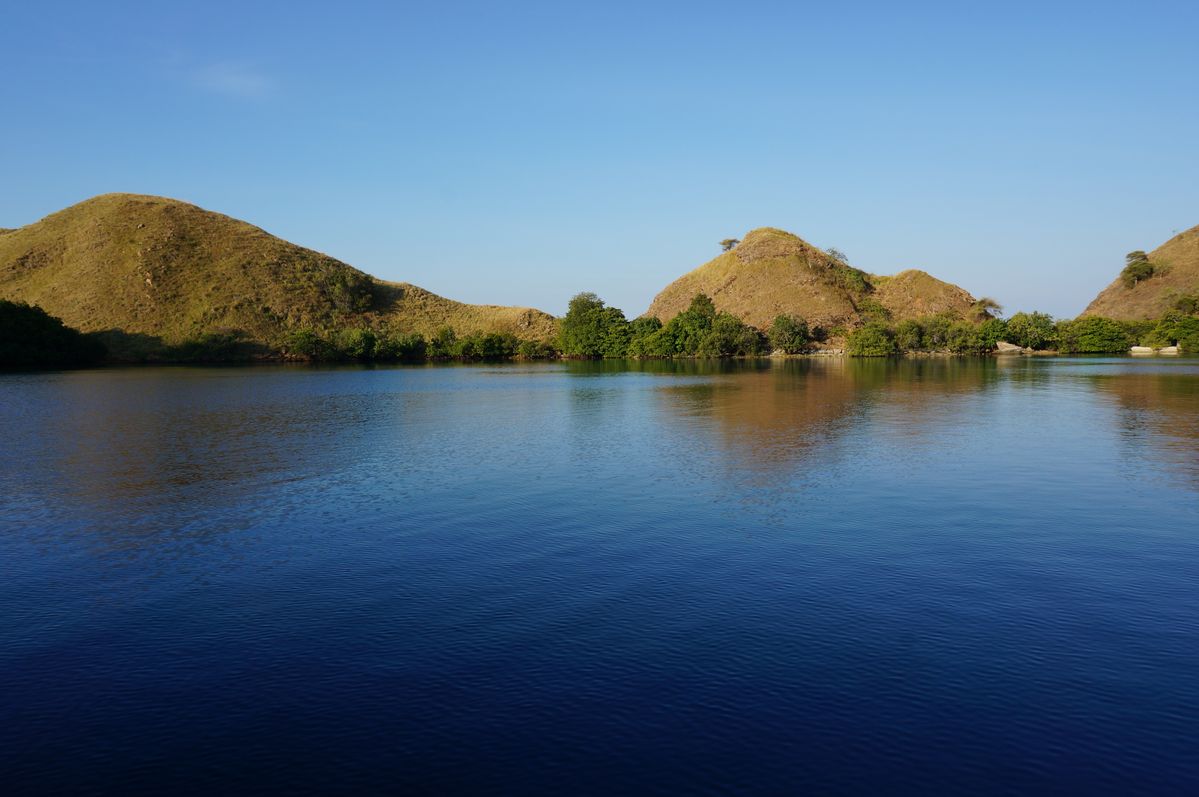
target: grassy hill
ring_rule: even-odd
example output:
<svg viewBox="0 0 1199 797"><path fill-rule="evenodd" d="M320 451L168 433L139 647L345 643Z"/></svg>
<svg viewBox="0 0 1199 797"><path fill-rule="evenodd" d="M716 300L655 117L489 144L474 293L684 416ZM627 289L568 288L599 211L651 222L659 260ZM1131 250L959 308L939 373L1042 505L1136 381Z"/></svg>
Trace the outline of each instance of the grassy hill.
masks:
<svg viewBox="0 0 1199 797"><path fill-rule="evenodd" d="M268 349L277 349L294 329L326 331L357 327L429 334L446 325L461 333L506 332L528 339L547 340L556 330L556 318L532 308L469 305L443 298L411 284L381 281L331 257L279 239L250 224L173 199L129 194L106 194L74 205L27 226L0 233L0 298L33 303L82 331L116 330L109 344L142 336L173 345L213 332L236 332Z"/></svg>
<svg viewBox="0 0 1199 797"><path fill-rule="evenodd" d="M1091 302L1082 315L1107 317L1120 320L1142 320L1158 318L1173 307L1181 296L1199 294L1199 225L1176 236L1148 254L1148 261L1154 267L1152 276L1129 285L1121 274Z"/></svg>
<svg viewBox="0 0 1199 797"><path fill-rule="evenodd" d="M687 308L696 293L708 293L719 310L729 312L751 325L765 330L778 314L799 315L811 323L828 327L840 325L855 326L882 307L893 321L944 312L967 316L975 300L967 291L917 270L909 270L890 277L875 276L852 267L790 233L772 227L751 230L737 246L671 283L656 296L646 314L667 321Z"/></svg>

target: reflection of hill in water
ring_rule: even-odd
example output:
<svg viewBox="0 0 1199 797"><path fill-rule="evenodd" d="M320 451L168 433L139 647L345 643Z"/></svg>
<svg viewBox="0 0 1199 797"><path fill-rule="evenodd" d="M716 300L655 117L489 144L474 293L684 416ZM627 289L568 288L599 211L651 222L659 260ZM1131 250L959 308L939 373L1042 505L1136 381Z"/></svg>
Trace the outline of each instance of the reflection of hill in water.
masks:
<svg viewBox="0 0 1199 797"><path fill-rule="evenodd" d="M669 402L673 413L711 418L724 446L744 467L769 468L795 460L803 460L834 445L839 436L854 426L885 415L887 423L876 431L917 443L946 424L945 404L960 402L995 380L997 374L993 361L976 359L878 360L835 359L823 360L783 360L748 367L727 378L717 378L664 389L660 395Z"/></svg>
<svg viewBox="0 0 1199 797"><path fill-rule="evenodd" d="M1155 459L1163 460L1191 483L1199 483L1199 363L1178 362L1167 366L1146 363L1142 369L1093 376L1091 381L1097 391L1114 401L1119 410L1121 440L1128 442L1130 455L1143 456L1141 447L1147 444L1153 446Z"/></svg>
<svg viewBox="0 0 1199 797"><path fill-rule="evenodd" d="M184 546L253 526L264 515L278 516L320 496L294 494L288 486L313 475L348 468L375 437L395 399L324 392L318 371L297 369L178 369L81 372L46 384L46 411L30 405L27 421L41 429L41 455L25 465L30 470L23 482L39 490L27 498L47 507L48 525L85 534L98 546L134 552L148 544ZM270 489L270 502L256 500Z"/></svg>

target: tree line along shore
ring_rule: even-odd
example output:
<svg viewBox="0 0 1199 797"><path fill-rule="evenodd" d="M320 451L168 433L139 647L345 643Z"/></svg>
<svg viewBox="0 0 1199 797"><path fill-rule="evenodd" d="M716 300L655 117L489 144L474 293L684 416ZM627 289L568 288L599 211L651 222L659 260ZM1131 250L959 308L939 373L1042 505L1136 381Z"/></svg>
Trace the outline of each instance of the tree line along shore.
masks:
<svg viewBox="0 0 1199 797"><path fill-rule="evenodd" d="M1178 234L1150 252L1129 252L1122 272L1074 319L1055 319L1039 311L1002 317L997 304L916 268L882 276L858 268L838 249L818 247L785 230L763 226L720 242L720 254L672 281L657 293L644 316L631 319L593 294L579 293L561 318L531 307L470 304L443 297L411 283L382 280L323 253L284 240L246 222L167 197L107 193L76 204L24 226L0 230L0 299L8 300L0 314L0 362L6 367L57 367L98 362L243 362L282 360L326 362L400 362L570 358L662 358L826 354L885 357L908 353L986 354L998 350L1109 354L1174 347L1199 354L1199 226Z"/></svg>
<svg viewBox="0 0 1199 797"><path fill-rule="evenodd" d="M731 313L719 311L707 294L696 294L688 308L665 323L651 315L628 320L619 308L609 306L592 292L573 297L552 341L522 339L511 333L498 332L461 335L448 325L431 335L365 328L326 330L296 329L279 349L265 349L234 331L209 332L178 344L150 346L138 357L110 358L105 340L118 332L83 333L33 305L0 299L0 368L72 368L112 362L201 363L288 361L361 363L578 359L647 359L752 357L774 355L842 354L853 357L884 357L926 353L987 356L1002 348L1034 352L1070 354L1123 354L1138 346L1151 351L1172 346L1187 354L1199 353L1199 300L1185 296L1159 320L1123 321L1094 316L1058 320L1043 312L1018 312L1006 318L996 316L997 306L987 300L979 301L971 317L944 313L893 322L880 307L865 314L865 322L855 328L814 326L798 315L779 314L764 331L743 322Z"/></svg>

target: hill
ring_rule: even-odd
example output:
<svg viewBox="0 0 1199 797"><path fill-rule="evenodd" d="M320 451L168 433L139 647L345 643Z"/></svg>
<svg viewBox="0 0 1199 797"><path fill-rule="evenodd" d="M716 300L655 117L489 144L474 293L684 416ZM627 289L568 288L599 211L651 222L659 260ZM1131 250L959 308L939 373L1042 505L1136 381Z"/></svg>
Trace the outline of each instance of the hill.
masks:
<svg viewBox="0 0 1199 797"><path fill-rule="evenodd" d="M719 310L732 313L746 323L765 330L778 314L799 315L814 324L825 326L858 326L868 313L877 315L880 307L895 321L943 312L966 316L976 300L966 291L915 269L889 277L872 275L855 268L787 231L762 227L749 232L737 246L671 283L655 297L646 315L659 317L664 322L686 309L697 292L709 294Z"/></svg>
<svg viewBox="0 0 1199 797"><path fill-rule="evenodd" d="M1091 302L1082 313L1087 316L1101 316L1121 320L1144 320L1158 318L1173 307L1182 296L1199 294L1199 225L1174 237L1148 254L1148 261L1153 267L1153 275L1129 285L1121 274Z"/></svg>
<svg viewBox="0 0 1199 797"><path fill-rule="evenodd" d="M30 302L83 331L118 330L117 340L143 335L173 346L211 332L235 332L270 349L277 349L294 329L327 331L358 327L429 334L446 325L460 333L508 332L527 339L547 339L555 333L556 319L532 308L471 305L450 300L413 285L381 281L331 257L277 238L250 224L173 199L131 194L107 194L76 204L32 224L0 234L0 298Z"/></svg>

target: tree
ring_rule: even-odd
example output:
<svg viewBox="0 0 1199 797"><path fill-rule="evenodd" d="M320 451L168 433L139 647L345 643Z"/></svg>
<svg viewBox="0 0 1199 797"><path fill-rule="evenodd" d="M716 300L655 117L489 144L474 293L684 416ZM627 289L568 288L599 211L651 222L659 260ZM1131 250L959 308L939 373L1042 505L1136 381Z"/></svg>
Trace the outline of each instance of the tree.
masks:
<svg viewBox="0 0 1199 797"><path fill-rule="evenodd" d="M626 355L634 357L660 357L669 356L673 353L669 340L663 333L664 326L658 317L643 317L632 320L629 325L630 340Z"/></svg>
<svg viewBox="0 0 1199 797"><path fill-rule="evenodd" d="M694 297L691 304L686 312L700 318L713 319L717 312L714 302L709 296L701 292Z"/></svg>
<svg viewBox="0 0 1199 797"><path fill-rule="evenodd" d="M907 319L898 324L895 335L897 347L902 351L920 351L924 349L924 329L918 320Z"/></svg>
<svg viewBox="0 0 1199 797"><path fill-rule="evenodd" d="M1056 331L1059 349L1068 353L1115 353L1126 352L1133 342L1127 328L1118 321L1102 317L1088 316L1069 321L1058 322Z"/></svg>
<svg viewBox="0 0 1199 797"><path fill-rule="evenodd" d="M338 336L338 346L345 357L362 361L373 360L377 338L375 334L369 329L360 328L345 331Z"/></svg>
<svg viewBox="0 0 1199 797"><path fill-rule="evenodd" d="M677 353L675 349L675 339L666 326L662 326L659 321L659 327L655 330L633 338L630 343L629 352L630 356L639 357L672 357Z"/></svg>
<svg viewBox="0 0 1199 797"><path fill-rule="evenodd" d="M1025 348L1036 349L1045 349L1054 341L1054 325L1052 317L1048 314L1039 312L1028 313L1020 312L1012 316L1007 323L1008 342Z"/></svg>
<svg viewBox="0 0 1199 797"><path fill-rule="evenodd" d="M722 247L722 251L726 252L730 251L740 243L740 239L731 238L720 241L720 246Z"/></svg>
<svg viewBox="0 0 1199 797"><path fill-rule="evenodd" d="M995 317L996 314L1002 312L1002 306L995 300L989 297L981 297L972 304L970 311L971 315L975 320L980 321Z"/></svg>
<svg viewBox="0 0 1199 797"><path fill-rule="evenodd" d="M994 350L998 342L1006 337L1006 321L992 318L977 324L965 321L956 322L949 328L947 349L958 354L985 354Z"/></svg>
<svg viewBox="0 0 1199 797"><path fill-rule="evenodd" d="M380 335L376 343L374 353L374 359L378 361L417 361L425 359L427 352L427 344L423 336L417 333L407 334L390 332Z"/></svg>
<svg viewBox="0 0 1199 797"><path fill-rule="evenodd" d="M1121 274L1121 278L1126 288L1132 289L1141 281L1151 278L1155 272L1155 268L1144 251L1136 250L1126 255L1126 265Z"/></svg>
<svg viewBox="0 0 1199 797"><path fill-rule="evenodd" d="M661 329L635 341L631 348L636 356L723 356L760 354L763 343L761 334L730 313L718 312L710 297L700 292L694 297L688 309L677 315Z"/></svg>
<svg viewBox="0 0 1199 797"><path fill-rule="evenodd" d="M1163 346L1178 345L1188 354L1199 353L1199 318L1176 311L1172 311L1163 316L1146 338L1149 345L1159 347Z"/></svg>
<svg viewBox="0 0 1199 797"><path fill-rule="evenodd" d="M826 255L832 260L840 264L848 264L847 256L839 249L832 247L828 247L825 251Z"/></svg>
<svg viewBox="0 0 1199 797"><path fill-rule="evenodd" d="M673 353L693 355L699 351L702 340L711 328L716 315L715 305L707 294L699 293L693 299L688 309L677 315L668 323L662 333L670 342Z"/></svg>
<svg viewBox="0 0 1199 797"><path fill-rule="evenodd" d="M458 344L457 335L451 327L446 326L438 329L428 343L427 348L427 356L431 359L446 359L457 356Z"/></svg>
<svg viewBox="0 0 1199 797"><path fill-rule="evenodd" d="M518 348L518 342L515 336L509 333L488 333L482 337L480 347L481 359L492 361L510 359L515 356Z"/></svg>
<svg viewBox="0 0 1199 797"><path fill-rule="evenodd" d="M956 323L955 317L947 312L923 318L921 324L923 331L923 340L924 348L931 351L942 351L950 348L952 332Z"/></svg>
<svg viewBox="0 0 1199 797"><path fill-rule="evenodd" d="M980 353L989 352L995 350L999 341L1005 340L1008 335L1007 321L997 318L989 318L978 325L977 330L978 345Z"/></svg>
<svg viewBox="0 0 1199 797"><path fill-rule="evenodd" d="M744 324L735 316L729 313L718 313L712 320L711 328L701 337L695 353L701 356L714 357L723 357L739 355L754 355L760 353L762 345L761 335L757 330Z"/></svg>
<svg viewBox="0 0 1199 797"><path fill-rule="evenodd" d="M567 313L561 323L559 333L559 345L564 355L576 357L620 357L626 355L630 338L628 323L622 311L613 307L606 307L603 301L594 293L580 293L570 300Z"/></svg>
<svg viewBox="0 0 1199 797"><path fill-rule="evenodd" d="M333 359L334 355L334 349L330 343L312 329L299 329L291 332L284 347L286 355L317 361Z"/></svg>
<svg viewBox="0 0 1199 797"><path fill-rule="evenodd" d="M514 335L503 333L475 333L457 341L454 352L454 356L459 359L469 361L475 360L494 361L510 359L516 356L518 346L518 342Z"/></svg>
<svg viewBox="0 0 1199 797"><path fill-rule="evenodd" d="M783 314L775 318L768 332L768 339L771 347L776 350L780 350L788 354L796 354L802 352L807 348L810 338L808 324L803 318Z"/></svg>
<svg viewBox="0 0 1199 797"><path fill-rule="evenodd" d="M894 334L887 326L877 323L870 323L850 333L847 342L847 350L850 356L859 357L870 357L891 356L897 354L898 350Z"/></svg>

